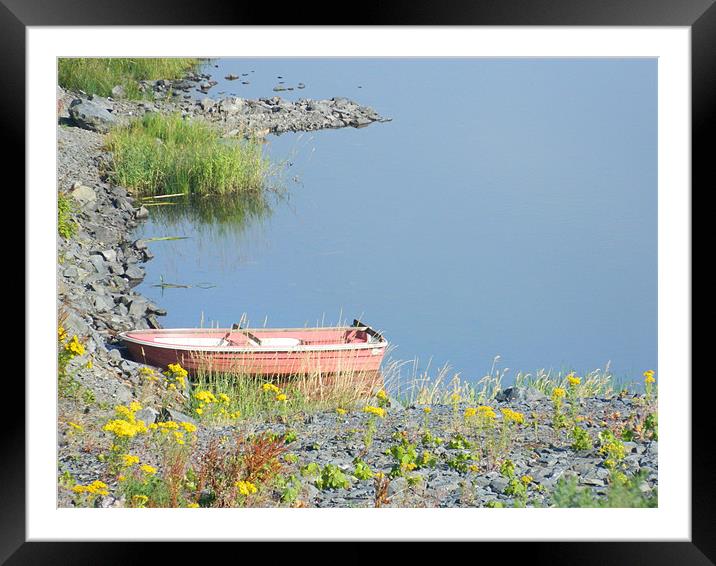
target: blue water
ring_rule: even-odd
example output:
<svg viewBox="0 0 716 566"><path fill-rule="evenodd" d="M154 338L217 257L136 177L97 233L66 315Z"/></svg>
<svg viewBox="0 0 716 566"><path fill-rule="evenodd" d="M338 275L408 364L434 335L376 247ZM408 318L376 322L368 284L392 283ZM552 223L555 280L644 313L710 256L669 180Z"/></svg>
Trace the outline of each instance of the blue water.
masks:
<svg viewBox="0 0 716 566"><path fill-rule="evenodd" d="M446 364L466 378L479 378L489 371L496 354L511 372L550 368L585 372L610 363L615 375L630 379L657 365L657 62L653 59L528 60L466 59L222 59L209 69L220 82L208 96L223 92L245 97L326 98L342 95L371 106L393 121L358 129L349 128L269 137L266 150L274 161L285 161L285 197L274 201L270 215L258 215L236 229L188 220L169 223L153 215L136 236L189 236L183 240L150 243L155 259L147 264L147 277L138 290L168 310L163 326L230 325L246 313L252 325L303 326L359 318L383 331L394 346L392 359L414 359L435 368ZM174 289L152 287L162 279L167 282L209 286ZM306 89L274 93L271 89L282 80L289 86L305 83ZM222 79L228 73L248 73L249 86Z"/></svg>

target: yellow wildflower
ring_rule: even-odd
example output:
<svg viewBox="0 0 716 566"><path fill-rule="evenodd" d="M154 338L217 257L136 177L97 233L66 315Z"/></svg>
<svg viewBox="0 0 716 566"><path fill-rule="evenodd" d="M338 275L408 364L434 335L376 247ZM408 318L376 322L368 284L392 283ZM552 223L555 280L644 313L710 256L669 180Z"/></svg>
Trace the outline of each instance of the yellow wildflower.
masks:
<svg viewBox="0 0 716 566"><path fill-rule="evenodd" d="M263 391L266 392L272 392L276 394L280 394L280 389L275 385L271 383L264 383L262 386Z"/></svg>
<svg viewBox="0 0 716 566"><path fill-rule="evenodd" d="M239 491L242 495L247 496L257 492L257 487L253 483L246 481L241 481L236 482L234 486L238 487Z"/></svg>
<svg viewBox="0 0 716 566"><path fill-rule="evenodd" d="M120 474L117 479L121 482L126 480L126 476L122 474Z"/></svg>
<svg viewBox="0 0 716 566"><path fill-rule="evenodd" d="M656 373L652 370L648 370L643 373L645 379L645 383L650 384L655 382L654 373Z"/></svg>
<svg viewBox="0 0 716 566"><path fill-rule="evenodd" d="M379 416L380 418L384 418L385 416L385 409L368 405L364 408L364 412L375 415Z"/></svg>
<svg viewBox="0 0 716 566"><path fill-rule="evenodd" d="M423 410L424 413L427 414L431 413L431 407L424 407Z"/></svg>
<svg viewBox="0 0 716 566"><path fill-rule="evenodd" d="M216 397L211 392L207 391L197 391L194 396L197 400L203 403L212 403L217 401Z"/></svg>
<svg viewBox="0 0 716 566"><path fill-rule="evenodd" d="M122 419L116 419L110 421L104 425L103 430L110 432L119 437L133 437L142 432L147 432L147 428L143 421L130 422Z"/></svg>
<svg viewBox="0 0 716 566"><path fill-rule="evenodd" d="M469 407L465 410L464 414L464 418L469 419L475 417L477 413L477 408Z"/></svg>
<svg viewBox="0 0 716 566"><path fill-rule="evenodd" d="M153 475L157 473L157 468L154 467L146 464L144 464L140 466L140 470L146 473L146 474Z"/></svg>
<svg viewBox="0 0 716 566"><path fill-rule="evenodd" d="M148 501L150 499L145 495L137 494L132 497L132 502L134 506L139 507L144 507Z"/></svg>
<svg viewBox="0 0 716 566"><path fill-rule="evenodd" d="M557 399L565 397L566 393L565 388L555 387L552 393L553 398Z"/></svg>
<svg viewBox="0 0 716 566"><path fill-rule="evenodd" d="M496 418L496 414L493 408L489 406L479 406L477 409L479 416L483 419L491 420Z"/></svg>
<svg viewBox="0 0 716 566"><path fill-rule="evenodd" d="M126 454L122 455L122 462L123 466L128 467L129 467L135 464L139 463L139 457L129 454Z"/></svg>
<svg viewBox="0 0 716 566"><path fill-rule="evenodd" d="M184 439L184 433L179 431L175 431L173 434L176 442L180 445L184 445L185 444Z"/></svg>
<svg viewBox="0 0 716 566"><path fill-rule="evenodd" d="M66 340L67 336L65 328L63 326L59 326L58 329L58 341L63 342Z"/></svg>
<svg viewBox="0 0 716 566"><path fill-rule="evenodd" d="M201 408L196 408L195 411L198 415L202 415L203 413L203 409Z"/></svg>
<svg viewBox="0 0 716 566"><path fill-rule="evenodd" d="M197 428L194 424L187 422L181 422L180 425L186 432L191 433L196 432Z"/></svg>
<svg viewBox="0 0 716 566"><path fill-rule="evenodd" d="M459 402L461 399L461 397L459 393L458 392L454 392L450 397L451 401L455 403Z"/></svg>
<svg viewBox="0 0 716 566"><path fill-rule="evenodd" d="M280 402L284 402L287 401L287 397L285 394L281 393L276 396L276 401Z"/></svg>
<svg viewBox="0 0 716 566"><path fill-rule="evenodd" d="M65 345L65 350L70 352L77 356L82 356L85 352L85 347L79 341L77 335L73 335L72 339Z"/></svg>
<svg viewBox="0 0 716 566"><path fill-rule="evenodd" d="M524 415L511 409L507 408L502 408L504 409L500 409L503 416L505 422L514 422L520 424L524 423Z"/></svg>
<svg viewBox="0 0 716 566"><path fill-rule="evenodd" d="M199 504L195 502L194 502L187 504L187 508L199 508Z"/></svg>
<svg viewBox="0 0 716 566"><path fill-rule="evenodd" d="M86 493L97 495L109 495L108 487L105 483L99 480L94 480L91 484L83 486L84 485L77 485L73 487L72 491L79 494Z"/></svg>
<svg viewBox="0 0 716 566"><path fill-rule="evenodd" d="M574 375L574 371L567 376L567 379L570 385L575 386L580 384L581 382L581 378L577 376Z"/></svg>
<svg viewBox="0 0 716 566"><path fill-rule="evenodd" d="M239 419L241 416L241 412L238 410L229 415L230 418L235 419Z"/></svg>
<svg viewBox="0 0 716 566"><path fill-rule="evenodd" d="M73 422L68 422L68 425L75 431L79 432L83 432L83 427Z"/></svg>
<svg viewBox="0 0 716 566"><path fill-rule="evenodd" d="M523 475L521 478L521 482L525 485L527 485L533 482L533 477L529 475Z"/></svg>
<svg viewBox="0 0 716 566"><path fill-rule="evenodd" d="M386 392L382 389L381 390L377 392L376 397L381 400L387 400L387 396Z"/></svg>
<svg viewBox="0 0 716 566"><path fill-rule="evenodd" d="M223 393L221 393L220 395L219 393L219 398L222 402L227 403L231 402L230 401L230 397L227 395Z"/></svg>
<svg viewBox="0 0 716 566"><path fill-rule="evenodd" d="M86 368L88 369L92 369L93 367L93 363L91 359L89 359L86 364Z"/></svg>
<svg viewBox="0 0 716 566"><path fill-rule="evenodd" d="M345 409L341 408L337 408L336 411L337 414L340 415L345 415L347 411Z"/></svg>

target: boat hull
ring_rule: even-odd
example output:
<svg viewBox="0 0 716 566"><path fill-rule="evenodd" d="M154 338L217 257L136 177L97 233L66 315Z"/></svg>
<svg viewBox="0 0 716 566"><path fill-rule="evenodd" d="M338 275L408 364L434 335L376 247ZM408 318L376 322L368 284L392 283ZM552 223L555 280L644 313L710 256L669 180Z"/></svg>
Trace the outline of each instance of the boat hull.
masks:
<svg viewBox="0 0 716 566"><path fill-rule="evenodd" d="M369 328L338 327L326 329L212 329L180 329L146 330L122 333L120 337L127 346L130 358L138 362L163 368L179 362L191 374L202 372L221 372L272 377L281 377L314 375L327 376L354 374L378 374L388 343Z"/></svg>

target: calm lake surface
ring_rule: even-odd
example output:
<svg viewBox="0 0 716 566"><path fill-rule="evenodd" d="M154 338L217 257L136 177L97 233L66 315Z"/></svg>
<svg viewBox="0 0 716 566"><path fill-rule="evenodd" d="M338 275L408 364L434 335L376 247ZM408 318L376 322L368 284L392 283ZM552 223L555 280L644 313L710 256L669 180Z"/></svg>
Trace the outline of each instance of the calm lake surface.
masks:
<svg viewBox="0 0 716 566"><path fill-rule="evenodd" d="M187 239L149 243L155 259L146 264L147 278L137 289L169 312L161 321L165 327L228 326L246 313L251 324L283 327L334 323L358 318L382 330L393 345L392 359L414 360L433 371L446 364L467 379L478 379L489 372L496 354L510 374L542 368L592 370L610 362L616 376L636 381L644 370L657 368L657 60L361 59L221 59L207 68L220 83L208 95L216 99L222 92L248 98L279 96L289 99L344 96L370 106L393 122L355 128L269 136L265 149L274 162L284 162L284 197L272 200L270 212L249 209L242 223L215 222L191 211L158 212L157 206L135 237L183 236ZM290 87L305 82L305 89L273 93L280 80ZM242 74L249 85L223 79L227 73ZM160 281L192 286L188 288L155 288Z"/></svg>

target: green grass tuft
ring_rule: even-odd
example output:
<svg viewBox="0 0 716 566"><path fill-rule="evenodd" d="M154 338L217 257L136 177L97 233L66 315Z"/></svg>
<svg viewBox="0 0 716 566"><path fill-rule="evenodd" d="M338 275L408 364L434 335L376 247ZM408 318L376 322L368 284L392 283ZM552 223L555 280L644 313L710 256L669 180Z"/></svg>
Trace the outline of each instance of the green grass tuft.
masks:
<svg viewBox="0 0 716 566"><path fill-rule="evenodd" d="M263 155L262 145L256 141L223 139L215 128L200 120L187 120L177 114L167 115L149 113L143 118L124 127L117 128L108 135L107 146L114 156L114 168L111 179L117 184L136 190L144 195L183 193L199 195L217 194L258 193L264 188L269 171L269 162Z"/></svg>
<svg viewBox="0 0 716 566"><path fill-rule="evenodd" d="M186 72L201 65L200 59L184 58L60 58L58 62L58 82L63 88L106 97L111 95L112 88L118 85L124 87L126 97L132 99L140 99L144 97L139 87L139 80L181 79Z"/></svg>
<svg viewBox="0 0 716 566"><path fill-rule="evenodd" d="M77 230L77 225L72 219L72 214L74 210L73 202L71 198L58 192L58 232L60 236L66 239L72 238L75 234Z"/></svg>

